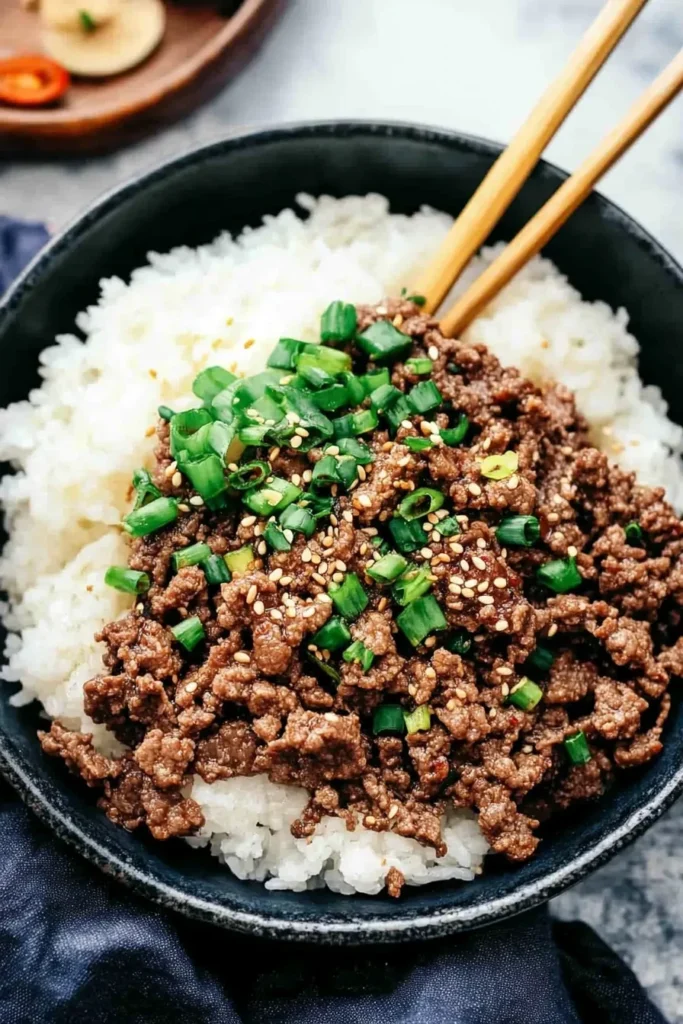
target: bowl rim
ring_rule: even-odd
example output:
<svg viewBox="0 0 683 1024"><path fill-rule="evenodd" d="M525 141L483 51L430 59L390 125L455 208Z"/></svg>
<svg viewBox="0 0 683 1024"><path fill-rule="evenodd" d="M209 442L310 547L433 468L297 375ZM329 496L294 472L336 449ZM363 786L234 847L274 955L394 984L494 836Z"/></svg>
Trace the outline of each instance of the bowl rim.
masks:
<svg viewBox="0 0 683 1024"><path fill-rule="evenodd" d="M189 893L156 877L154 872L142 870L106 847L51 802L30 768L12 742L11 735L0 728L0 771L40 820L90 862L155 903L194 918L253 935L292 940L332 943L395 942L418 938L427 939L481 927L528 910L552 898L607 861L655 822L683 791L683 765L623 821L570 862L537 879L524 883L507 895L493 897L472 906L378 919L352 917L342 920L296 920L266 913L240 910ZM138 191L189 166L229 152L294 137L305 138L368 135L436 143L496 157L503 145L468 133L402 121L343 119L301 121L244 130L196 147L179 156L169 158L99 196L55 235L24 269L0 301L0 327L60 252L71 248L96 219L106 215ZM683 287L683 270L670 253L646 230L617 205L597 191L592 194L601 212L616 220L625 231L656 258L664 270ZM568 173L548 161L540 160L536 171L548 170L563 180Z"/></svg>

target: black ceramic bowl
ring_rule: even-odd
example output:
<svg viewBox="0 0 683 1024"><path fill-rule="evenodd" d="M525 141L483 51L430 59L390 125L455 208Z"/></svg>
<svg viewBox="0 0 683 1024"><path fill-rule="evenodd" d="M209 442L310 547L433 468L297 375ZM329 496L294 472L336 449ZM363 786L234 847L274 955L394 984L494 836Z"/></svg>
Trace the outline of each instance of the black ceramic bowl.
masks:
<svg viewBox="0 0 683 1024"><path fill-rule="evenodd" d="M395 211L413 212L425 203L457 215L498 154L499 146L476 139L404 125L334 123L289 127L232 138L181 157L107 196L52 242L25 273L0 307L0 355L5 372L0 383L0 405L23 398L37 379L38 352L59 332L73 330L75 314L97 298L100 277L129 274L150 251L206 242L224 228L235 232L292 203L297 192L344 194L377 191L388 196ZM327 892L269 893L260 884L239 881L204 852L191 851L183 842L156 844L109 824L82 783L69 777L60 762L42 756L35 734L39 719L35 708L17 710L8 704L6 687L0 702L0 760L3 771L38 815L87 858L151 899L192 916L251 933L330 942L378 942L432 936L480 926L526 909L555 895L607 859L651 824L683 789L683 707L675 700L662 755L644 770L632 774L602 802L573 817L545 839L534 859L519 867L495 865L474 883L447 883L406 890L402 899L346 897ZM594 194L546 249L585 297L628 308L633 329L642 344L641 372L645 380L660 385L679 423L683 417L683 272L657 243L612 204ZM565 175L544 163L535 172L496 231L496 237L509 239L553 192Z"/></svg>

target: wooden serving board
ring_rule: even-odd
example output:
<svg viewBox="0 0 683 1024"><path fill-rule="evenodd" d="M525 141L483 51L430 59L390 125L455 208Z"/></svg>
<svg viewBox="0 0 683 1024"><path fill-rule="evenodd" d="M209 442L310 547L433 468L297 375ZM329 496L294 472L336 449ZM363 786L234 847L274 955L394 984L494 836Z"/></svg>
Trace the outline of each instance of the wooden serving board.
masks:
<svg viewBox="0 0 683 1024"><path fill-rule="evenodd" d="M232 18L221 17L211 4L167 3L167 30L159 47L145 62L127 73L103 80L75 78L67 95L57 106L32 110L0 104L0 148L5 152L93 152L107 150L132 141L163 124L185 114L214 93L248 61L284 5L285 0L245 0ZM41 21L37 12L23 10L18 0L0 0L0 57L41 52Z"/></svg>

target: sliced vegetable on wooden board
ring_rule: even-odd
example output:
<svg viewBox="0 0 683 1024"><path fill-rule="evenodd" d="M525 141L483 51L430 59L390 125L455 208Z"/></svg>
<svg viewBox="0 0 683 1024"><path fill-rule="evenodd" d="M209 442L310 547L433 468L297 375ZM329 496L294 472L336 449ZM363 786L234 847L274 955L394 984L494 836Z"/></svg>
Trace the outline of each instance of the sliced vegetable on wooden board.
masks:
<svg viewBox="0 0 683 1024"><path fill-rule="evenodd" d="M41 15L44 24L43 41L48 53L75 74L90 77L103 77L117 74L130 69L143 61L156 49L164 34L166 23L166 13L162 0L42 0Z"/></svg>
<svg viewBox="0 0 683 1024"><path fill-rule="evenodd" d="M69 87L70 79L68 71L53 60L38 54L32 54L0 60L0 102L16 106L33 107L54 103L62 97Z"/></svg>

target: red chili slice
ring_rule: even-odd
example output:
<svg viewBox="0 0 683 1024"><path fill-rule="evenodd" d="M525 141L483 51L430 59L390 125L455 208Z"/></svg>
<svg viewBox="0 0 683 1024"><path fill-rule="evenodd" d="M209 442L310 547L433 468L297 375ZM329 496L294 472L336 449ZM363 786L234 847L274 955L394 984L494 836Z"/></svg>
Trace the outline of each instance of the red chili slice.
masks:
<svg viewBox="0 0 683 1024"><path fill-rule="evenodd" d="M54 102L64 95L70 84L70 77L68 71L58 63L41 55L28 55L0 60L0 102L18 106L34 107L41 106Z"/></svg>

